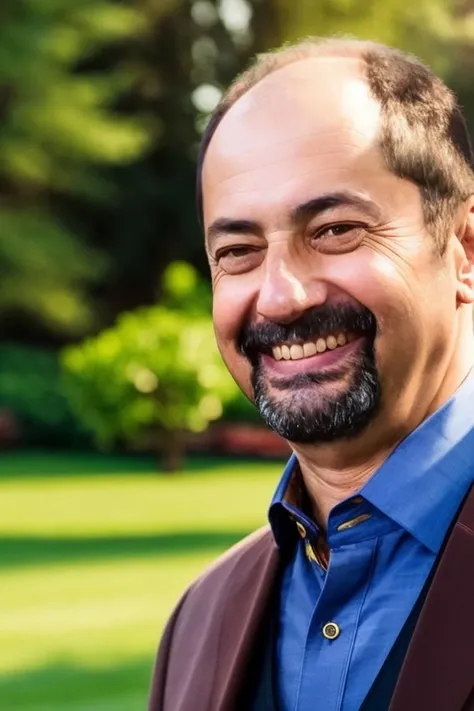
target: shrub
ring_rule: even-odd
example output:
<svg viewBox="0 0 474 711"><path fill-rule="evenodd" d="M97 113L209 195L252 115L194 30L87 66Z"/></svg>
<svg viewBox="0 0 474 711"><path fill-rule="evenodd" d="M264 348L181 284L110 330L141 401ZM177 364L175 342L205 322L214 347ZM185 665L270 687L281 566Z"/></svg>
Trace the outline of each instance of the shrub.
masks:
<svg viewBox="0 0 474 711"><path fill-rule="evenodd" d="M86 434L74 418L61 386L61 373L57 354L52 351L12 344L0 345L0 401L2 410L11 413L19 425L23 441L34 446L51 445L59 445L63 446L83 444L87 442Z"/></svg>
<svg viewBox="0 0 474 711"><path fill-rule="evenodd" d="M204 306L207 296L193 276L192 267L179 263L171 266L164 279L164 299L170 304L144 308L122 314L115 326L80 344L65 349L62 358L66 390L72 406L79 420L92 431L100 446L109 446L119 437L134 443L145 431L164 431L165 465L169 470L179 468L184 444L183 433L204 431L210 422L220 417L225 403L235 396L237 388L227 371L216 346L211 318ZM191 298L195 291L199 292L198 303Z"/></svg>

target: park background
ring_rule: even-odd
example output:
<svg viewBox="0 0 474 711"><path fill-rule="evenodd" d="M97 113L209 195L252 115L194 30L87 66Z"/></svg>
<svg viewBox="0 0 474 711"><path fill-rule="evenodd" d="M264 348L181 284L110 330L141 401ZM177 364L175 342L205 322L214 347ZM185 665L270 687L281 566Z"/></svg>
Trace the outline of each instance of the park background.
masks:
<svg viewBox="0 0 474 711"><path fill-rule="evenodd" d="M432 65L458 94L472 128L474 121L474 1L417 0L215 0L1 0L0 19L0 709L10 711L138 711L145 708L152 662L163 625L184 586L224 549L265 521L266 509L287 452L286 445L265 430L222 366L213 341L208 273L195 208L194 188L197 147L207 118L227 84L257 53L309 34L346 34L383 41L414 52Z"/></svg>

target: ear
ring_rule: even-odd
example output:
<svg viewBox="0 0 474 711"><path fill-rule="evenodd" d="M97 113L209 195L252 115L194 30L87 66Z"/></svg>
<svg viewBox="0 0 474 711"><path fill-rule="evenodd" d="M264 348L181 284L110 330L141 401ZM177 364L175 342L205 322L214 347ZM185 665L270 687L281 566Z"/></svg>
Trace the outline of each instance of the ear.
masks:
<svg viewBox="0 0 474 711"><path fill-rule="evenodd" d="M457 291L457 297L458 303L470 304L474 303L474 196L471 196L461 207L458 213L456 224L456 235L457 239L456 254L456 272L458 284Z"/></svg>

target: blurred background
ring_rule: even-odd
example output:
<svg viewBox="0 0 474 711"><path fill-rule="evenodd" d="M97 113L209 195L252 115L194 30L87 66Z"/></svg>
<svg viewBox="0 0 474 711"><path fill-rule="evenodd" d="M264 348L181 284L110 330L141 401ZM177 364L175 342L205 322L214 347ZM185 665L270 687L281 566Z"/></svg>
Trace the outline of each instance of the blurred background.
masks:
<svg viewBox="0 0 474 711"><path fill-rule="evenodd" d="M0 9L0 644L0 708L10 711L138 711L145 708L152 663L163 624L184 587L212 558L265 520L268 502L288 452L286 444L266 430L225 371L213 342L208 274L194 203L195 162L200 135L224 88L254 54L309 34L345 33L386 42L414 52L433 66L457 92L472 127L474 120L474 0L417 0L201 0L3 0Z"/></svg>

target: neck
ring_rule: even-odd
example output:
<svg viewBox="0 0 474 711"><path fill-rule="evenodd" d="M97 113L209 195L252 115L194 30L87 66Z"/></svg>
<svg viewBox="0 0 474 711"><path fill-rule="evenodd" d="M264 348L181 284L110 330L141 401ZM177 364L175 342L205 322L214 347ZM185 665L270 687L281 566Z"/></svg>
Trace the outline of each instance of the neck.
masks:
<svg viewBox="0 0 474 711"><path fill-rule="evenodd" d="M319 447L305 447L303 451L295 446L294 448L301 471L305 487L311 503L313 516L320 525L326 528L329 514L332 508L343 500L356 494L375 472L392 451L378 450L373 456L362 461L352 458L351 463L344 459L339 462L337 456L319 457L323 453ZM323 454L330 455L327 451Z"/></svg>

